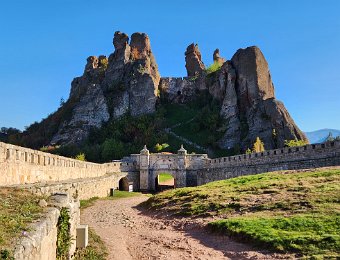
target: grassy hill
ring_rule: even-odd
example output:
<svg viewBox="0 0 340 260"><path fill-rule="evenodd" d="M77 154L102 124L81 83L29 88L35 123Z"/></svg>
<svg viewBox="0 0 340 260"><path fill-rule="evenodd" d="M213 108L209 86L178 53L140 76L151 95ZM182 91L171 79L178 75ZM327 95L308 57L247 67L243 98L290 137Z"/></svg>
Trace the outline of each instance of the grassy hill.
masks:
<svg viewBox="0 0 340 260"><path fill-rule="evenodd" d="M147 201L147 205L153 210L170 212L173 214L200 217L214 216L217 220L208 224L212 229L232 236L244 242L248 242L277 251L290 252L308 256L340 256L340 168L333 169L319 169L306 171L290 172L283 171L247 176L209 183L202 186L177 189L164 192L156 195Z"/></svg>

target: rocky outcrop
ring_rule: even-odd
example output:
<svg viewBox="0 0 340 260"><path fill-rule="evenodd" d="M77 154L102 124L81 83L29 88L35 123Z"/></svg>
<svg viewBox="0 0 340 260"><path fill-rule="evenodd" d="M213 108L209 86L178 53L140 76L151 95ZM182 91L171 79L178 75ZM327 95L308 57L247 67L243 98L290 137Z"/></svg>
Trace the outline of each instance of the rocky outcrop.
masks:
<svg viewBox="0 0 340 260"><path fill-rule="evenodd" d="M129 37L125 33L115 32L113 42L115 49L114 53L110 55L108 60L105 56L90 56L87 60L83 75L72 80L70 96L68 102L74 104L69 112L72 117L62 122L57 133L52 138L51 143L56 144L61 144L80 143L87 137L91 129L100 127L111 118L118 118L124 114L129 113L133 116L137 116L155 112L158 88L160 77L155 59L152 53L149 37L143 33L134 33L129 44Z"/></svg>
<svg viewBox="0 0 340 260"><path fill-rule="evenodd" d="M110 103L111 114L114 118L118 118L125 113L129 112L131 115L136 116L155 112L155 108L160 77L155 59L151 50L149 37L143 33L134 33L131 37L131 41L129 46L127 35L116 31L113 42L116 48L114 53L110 56L107 70L105 76L104 85L105 93Z"/></svg>
<svg viewBox="0 0 340 260"><path fill-rule="evenodd" d="M151 49L149 37L143 33L133 33L130 40L127 34L120 32L115 32L113 40L114 52L107 58L103 56L88 56L83 75L72 80L70 96L62 115L55 115L63 118L59 126L58 132L53 136L51 143L60 144L79 143L86 139L91 129L101 127L104 122L116 119L127 113L136 116L152 113L156 111L156 102L186 103L191 101L199 95L209 93L220 105L220 115L225 123L221 128L224 134L217 144L223 149L239 148L243 151L251 147L258 136L263 141L266 149L276 148L284 146L284 140L293 139L308 140L296 125L282 103L275 99L274 87L267 62L259 48L254 46L238 50L231 59L227 61L220 56L219 49L215 50L213 54L214 63L218 63L221 67L216 71L205 71L205 67L197 44L192 44L187 47L185 54L185 59L188 78L160 78L157 65Z"/></svg>
<svg viewBox="0 0 340 260"><path fill-rule="evenodd" d="M298 139L307 141L306 136L296 125L281 101L276 101L274 93L274 86L272 82L268 64L261 51L258 47L253 46L245 49L239 49L228 64L228 71L226 74L224 65L218 75L225 74L225 80L220 83L225 85L226 90L221 110L221 114L227 121L227 129L224 136L219 143L222 148L231 148L240 145L241 151L251 147L257 136L264 142L266 149L270 149L284 146L284 140Z"/></svg>
<svg viewBox="0 0 340 260"><path fill-rule="evenodd" d="M202 61L200 52L197 44L191 43L187 48L185 54L185 58L187 74L190 77L195 76L201 74L205 69L204 63Z"/></svg>
<svg viewBox="0 0 340 260"><path fill-rule="evenodd" d="M275 100L274 86L272 82L268 64L259 48L254 46L243 49L239 49L229 62L220 57L218 48L214 53L213 57L215 62L222 64L221 68L214 73L206 74L197 74L202 72L202 68L195 72L197 77L179 78L162 78L159 87L162 96L172 103L185 103L195 98L200 91L207 90L210 95L221 104L220 114L225 123L224 127L225 131L223 137L219 140L218 145L223 149L233 149L244 151L248 148L251 148L256 138L259 136L264 143L266 149L278 148L284 146L284 140L290 140L296 138L300 140L308 140L296 125L281 101ZM201 57L200 55L192 55L193 64L199 64ZM195 45L189 45L190 53L194 53ZM191 70L191 75L195 75ZM195 66L186 66L192 68ZM185 56L187 61L188 55Z"/></svg>
<svg viewBox="0 0 340 260"><path fill-rule="evenodd" d="M213 55L213 59L214 63L216 63L222 66L223 64L226 60L220 56L219 50L218 48L214 51Z"/></svg>

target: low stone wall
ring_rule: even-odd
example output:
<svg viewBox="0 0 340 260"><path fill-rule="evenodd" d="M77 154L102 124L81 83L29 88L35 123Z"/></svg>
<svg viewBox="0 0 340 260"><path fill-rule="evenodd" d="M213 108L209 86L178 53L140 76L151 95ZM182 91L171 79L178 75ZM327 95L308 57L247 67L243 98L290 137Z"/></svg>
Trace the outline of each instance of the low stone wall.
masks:
<svg viewBox="0 0 340 260"><path fill-rule="evenodd" d="M46 195L48 196L60 192L67 193L70 197L77 198L81 200L85 200L94 197L106 197L110 195L111 188L118 189L119 185L119 180L124 177L127 177L129 181L133 182L136 191L140 183L135 183L136 179L139 179L139 172L122 172L120 173L107 174L96 178L91 178L76 180L71 180L60 182L49 183L41 184L33 184L21 185L20 187L28 190L35 194L40 195Z"/></svg>
<svg viewBox="0 0 340 260"><path fill-rule="evenodd" d="M27 234L20 239L16 245L14 251L14 259L23 260L56 260L57 231L57 226L61 208L67 208L70 215L70 234L72 238L72 244L69 252L69 256L73 255L76 249L75 239L76 237L76 229L79 224L80 215L79 206L79 200L75 200L64 194L59 194L51 197L49 201L49 207L43 217L37 222L31 224L31 231L27 232Z"/></svg>
<svg viewBox="0 0 340 260"><path fill-rule="evenodd" d="M240 176L280 170L285 170L304 169L331 166L336 166L340 165L340 142L329 142L324 144L316 144L299 147L295 147L278 149L257 153L247 154L207 160L204 169L197 171L197 185L201 185L210 182L218 180L227 179Z"/></svg>

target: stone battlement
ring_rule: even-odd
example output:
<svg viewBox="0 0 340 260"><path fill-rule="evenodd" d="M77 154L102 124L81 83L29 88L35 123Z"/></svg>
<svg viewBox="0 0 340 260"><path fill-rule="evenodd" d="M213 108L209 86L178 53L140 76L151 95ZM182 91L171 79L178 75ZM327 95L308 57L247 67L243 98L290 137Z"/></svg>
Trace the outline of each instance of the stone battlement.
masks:
<svg viewBox="0 0 340 260"><path fill-rule="evenodd" d="M107 173L127 171L132 167L126 162L119 162L100 164L89 162L85 162L74 159L47 153L31 149L0 142L0 186L45 182L55 182L73 179L93 178L102 176Z"/></svg>
<svg viewBox="0 0 340 260"><path fill-rule="evenodd" d="M306 145L298 147L287 147L256 153L245 154L214 159L207 160L205 168L216 168L245 165L257 163L270 163L274 162L283 161L313 159L317 159L333 157L339 156L340 150L340 141L336 141L332 142L328 142L323 144L316 144Z"/></svg>
<svg viewBox="0 0 340 260"><path fill-rule="evenodd" d="M205 154L187 154L183 147L175 154L162 153L150 154L146 147L138 154L133 154L120 160L102 164L87 162L34 150L0 142L0 186L35 184L55 185L55 183L76 182L89 179L98 179L102 183L102 177L108 174L112 174L114 183L107 186L118 187L120 179L126 177L128 182L133 185L134 190L155 190L155 179L161 172L168 172L174 176L176 187L194 186L217 180L270 171L320 167L340 165L340 141L335 141L322 144L315 144L298 147L290 147L265 151L260 153L254 153L211 159Z"/></svg>

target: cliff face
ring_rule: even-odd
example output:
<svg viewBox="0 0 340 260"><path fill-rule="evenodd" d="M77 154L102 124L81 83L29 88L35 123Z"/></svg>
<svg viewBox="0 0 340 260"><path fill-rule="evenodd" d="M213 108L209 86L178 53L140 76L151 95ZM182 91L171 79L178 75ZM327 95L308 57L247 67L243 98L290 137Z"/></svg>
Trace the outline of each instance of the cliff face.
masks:
<svg viewBox="0 0 340 260"><path fill-rule="evenodd" d="M83 75L72 80L70 95L65 107L58 115L59 125L56 132L50 140L51 144L75 144L84 142L92 128L99 128L106 122L117 119L127 113L133 116L138 116L154 113L156 109L156 105L164 100L169 103L187 103L193 100L202 93L209 93L220 105L220 117L224 120L223 136L218 142L218 146L223 149L239 147L243 150L250 148L258 136L263 141L266 149L284 146L284 140L296 139L308 140L296 125L282 103L275 99L274 86L272 82L267 62L259 48L254 46L238 50L230 60L222 58L218 48L213 52L214 68L206 68L202 61L201 54L197 44L192 44L187 47L185 54L186 67L188 78L160 78L156 62L151 49L149 37L143 33L133 33L130 40L126 33L116 32L113 39L114 51L108 58L104 56L90 56L87 60Z"/></svg>
<svg viewBox="0 0 340 260"><path fill-rule="evenodd" d="M100 127L111 118L117 118L128 112L133 116L138 116L155 112L158 86L160 78L156 62L151 50L150 41L147 35L143 33L134 33L129 44L129 37L125 34L117 31L114 36L113 43L115 49L114 53L110 55L108 59L104 56L90 56L85 67L84 74L80 77L75 78L72 82L70 96L68 101L75 104L71 112L72 114L71 118L62 122L57 132L52 138L51 143L56 144L60 144L81 143L88 135L90 130L95 127Z"/></svg>
<svg viewBox="0 0 340 260"><path fill-rule="evenodd" d="M208 90L213 97L221 102L220 116L225 119L225 131L224 135L218 142L220 148L229 149L238 146L243 150L250 148L258 136L264 143L266 149L270 149L284 146L284 140L298 139L308 141L305 135L296 125L283 104L283 103L275 99L274 88L267 62L264 57L261 51L258 47L253 46L245 49L239 49L229 62L220 57L218 49L214 52L213 58L215 63L221 65L221 68L210 74L206 71L202 70L193 77L181 79L166 78L161 79L160 90L165 92L165 96L173 102L183 103L192 98L193 94L201 90ZM193 67L187 65L188 75L192 75L188 68ZM198 49L197 45L194 46Z"/></svg>

